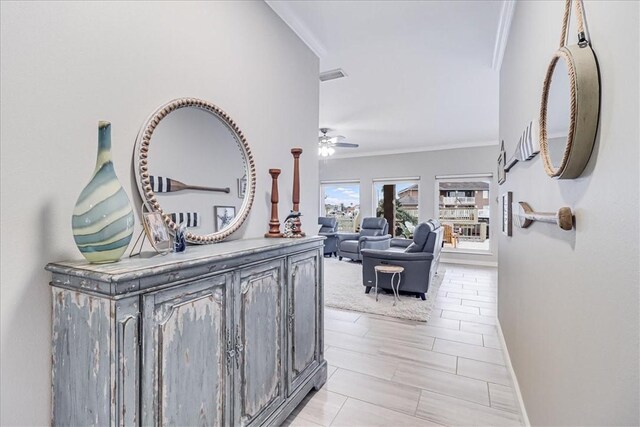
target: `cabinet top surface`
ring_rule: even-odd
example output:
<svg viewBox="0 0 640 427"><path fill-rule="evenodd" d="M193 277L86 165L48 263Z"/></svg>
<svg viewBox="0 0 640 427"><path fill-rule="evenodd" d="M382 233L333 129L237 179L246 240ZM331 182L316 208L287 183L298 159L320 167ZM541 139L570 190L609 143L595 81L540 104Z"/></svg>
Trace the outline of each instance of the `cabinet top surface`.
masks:
<svg viewBox="0 0 640 427"><path fill-rule="evenodd" d="M84 260L66 261L48 263L45 269L54 273L65 273L82 271L89 275L99 275L110 276L127 275L144 272L178 268L183 268L202 263L241 257L272 250L284 250L288 248L292 249L296 246L315 242L319 245L324 238L317 236L298 238L265 238L243 239L208 245L194 246L189 246L184 253L170 253L166 255L144 253L139 256L122 259L118 262L106 264L92 264Z"/></svg>

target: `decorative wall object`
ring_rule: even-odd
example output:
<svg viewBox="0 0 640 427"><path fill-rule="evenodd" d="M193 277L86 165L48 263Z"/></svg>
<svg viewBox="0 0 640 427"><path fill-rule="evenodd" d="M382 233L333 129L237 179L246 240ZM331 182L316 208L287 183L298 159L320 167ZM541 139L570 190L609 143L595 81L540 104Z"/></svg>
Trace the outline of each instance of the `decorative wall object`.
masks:
<svg viewBox="0 0 640 427"><path fill-rule="evenodd" d="M271 217L269 223L269 231L265 235L265 237L282 237L282 234L280 230L280 224L278 216L278 203L279 199L277 179L281 172L281 169L269 169L269 173L272 179L271 198Z"/></svg>
<svg viewBox="0 0 640 427"><path fill-rule="evenodd" d="M160 253L168 253L171 249L171 236L167 227L161 215L157 212L148 212L143 214L143 225L146 236L155 250Z"/></svg>
<svg viewBox="0 0 640 427"><path fill-rule="evenodd" d="M504 141L501 142L500 153L497 162L497 171L498 183L499 185L503 184L506 180L506 173L505 169L506 163L506 153L504 147Z"/></svg>
<svg viewBox="0 0 640 427"><path fill-rule="evenodd" d="M514 209L518 212L515 218L516 225L521 228L528 228L534 221L557 224L562 230L571 230L573 227L573 215L571 209L568 207L562 207L556 213L540 212L534 212L532 208L525 202L518 202L518 205L514 204Z"/></svg>
<svg viewBox="0 0 640 427"><path fill-rule="evenodd" d="M118 261L124 253L131 240L134 227L134 217L131 205L124 189L116 176L111 156L111 123L100 120L98 128L98 150L96 164L91 180L82 191L75 205L72 218L72 227L75 243L82 254L90 263L108 263Z"/></svg>
<svg viewBox="0 0 640 427"><path fill-rule="evenodd" d="M187 229L185 237L188 242L199 244L215 243L223 240L239 229L247 218L254 200L256 180L254 159L243 133L235 121L219 107L205 100L194 98L180 98L161 105L148 117L137 136L134 157L134 168L137 185L144 204L149 210L159 212L171 231L175 231L178 225L168 213L185 210L202 212L198 230ZM235 205L237 212L231 222L222 229L216 228L216 219L211 210L211 206ZM234 203L235 198L228 195L237 177L247 177L242 203ZM192 190L194 186L183 182L201 184L195 189L215 192L191 191L175 192L176 180L166 181L167 176L180 177L178 188L182 184ZM164 190L170 185L171 193L160 193L160 182ZM202 154L211 152L225 153L225 155ZM154 179L161 176L166 177L163 182Z"/></svg>
<svg viewBox="0 0 640 427"><path fill-rule="evenodd" d="M236 208L233 206L214 206L215 230L218 231L223 230L224 228L229 226L236 215Z"/></svg>
<svg viewBox="0 0 640 427"><path fill-rule="evenodd" d="M247 180L246 173L241 179L240 177L237 181L238 185L238 196L241 200L245 197L247 184Z"/></svg>
<svg viewBox="0 0 640 427"><path fill-rule="evenodd" d="M513 193L509 191L502 195L502 232L507 236L512 236L512 195Z"/></svg>
<svg viewBox="0 0 640 427"><path fill-rule="evenodd" d="M519 140L514 153L510 159L506 162L505 171L507 172L519 161L524 162L533 159L540 151L538 140L534 127L534 122L531 121L524 130Z"/></svg>
<svg viewBox="0 0 640 427"><path fill-rule="evenodd" d="M171 213L170 216L172 221L177 224L181 224L184 223L186 227L198 227L200 224L200 214L197 212L179 212L175 213Z"/></svg>
<svg viewBox="0 0 640 427"><path fill-rule="evenodd" d="M186 190L195 190L230 193L230 189L227 187L223 188L194 185L190 185L171 178L149 175L152 190L157 193L164 193L181 191Z"/></svg>
<svg viewBox="0 0 640 427"><path fill-rule="evenodd" d="M292 212L299 212L300 185L299 168L299 158L303 151L301 148L292 148L291 151L294 159L294 163L293 186L292 197L293 205ZM306 235L301 229L301 223L298 215L294 220L295 222L295 234L301 237Z"/></svg>
<svg viewBox="0 0 640 427"><path fill-rule="evenodd" d="M566 4L559 49L553 55L544 80L539 120L540 130L540 145L545 172L551 177L562 179L571 179L579 177L585 169L591 155L595 141L599 121L600 89L599 71L596 57L590 45L590 41L585 31L582 2L578 0L566 0ZM577 44L567 46L567 40L572 2L575 7L577 22Z"/></svg>

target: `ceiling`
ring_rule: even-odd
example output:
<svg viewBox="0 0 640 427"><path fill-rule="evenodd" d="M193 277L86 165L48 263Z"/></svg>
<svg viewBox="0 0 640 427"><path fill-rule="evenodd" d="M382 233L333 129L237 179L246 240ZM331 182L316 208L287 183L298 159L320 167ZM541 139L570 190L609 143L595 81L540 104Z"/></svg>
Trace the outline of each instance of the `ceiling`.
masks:
<svg viewBox="0 0 640 427"><path fill-rule="evenodd" d="M499 69L513 10L513 1L266 1L271 7L320 58L320 72L338 68L343 68L349 77L320 83L320 126L333 129L329 136L344 135L348 142L360 144L358 149L338 148L338 157L418 151L498 144L498 128Z"/></svg>

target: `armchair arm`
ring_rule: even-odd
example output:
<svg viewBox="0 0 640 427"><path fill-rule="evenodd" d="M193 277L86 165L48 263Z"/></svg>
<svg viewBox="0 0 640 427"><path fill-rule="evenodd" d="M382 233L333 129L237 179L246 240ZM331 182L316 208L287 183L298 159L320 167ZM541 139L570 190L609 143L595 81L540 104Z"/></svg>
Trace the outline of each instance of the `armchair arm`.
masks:
<svg viewBox="0 0 640 427"><path fill-rule="evenodd" d="M363 249L361 252L364 257L368 257L387 260L392 261L424 261L433 260L434 257L432 253L421 252L413 253L409 253L389 251L372 249Z"/></svg>
<svg viewBox="0 0 640 427"><path fill-rule="evenodd" d="M319 232L318 235L320 236L331 237L336 236L339 234L336 232Z"/></svg>
<svg viewBox="0 0 640 427"><path fill-rule="evenodd" d="M391 236L392 235L384 235L380 236L360 236L358 240L361 242L368 241L372 242L389 240L390 242Z"/></svg>
<svg viewBox="0 0 640 427"><path fill-rule="evenodd" d="M405 248L407 247L413 242L412 239L398 238L392 238L391 241L391 246L403 247Z"/></svg>
<svg viewBox="0 0 640 427"><path fill-rule="evenodd" d="M344 241L345 240L358 240L361 234L357 233L339 232L338 231L337 236L340 242Z"/></svg>
<svg viewBox="0 0 640 427"><path fill-rule="evenodd" d="M364 249L368 249L385 250L390 248L391 235L386 235L384 236L363 236L359 238L359 244L360 250Z"/></svg>

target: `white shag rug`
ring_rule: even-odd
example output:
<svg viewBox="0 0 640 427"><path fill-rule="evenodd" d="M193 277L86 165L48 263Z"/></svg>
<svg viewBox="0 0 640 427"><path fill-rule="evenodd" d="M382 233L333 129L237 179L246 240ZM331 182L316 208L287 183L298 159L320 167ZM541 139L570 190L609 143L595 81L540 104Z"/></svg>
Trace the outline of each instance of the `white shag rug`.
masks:
<svg viewBox="0 0 640 427"><path fill-rule="evenodd" d="M324 292L325 306L342 309L369 313L393 317L426 322L430 319L433 306L445 273L442 269L437 272L429 286L425 301L412 295L400 295L400 301L393 307L394 294L379 290L379 301L375 301L375 287L369 294L365 294L365 288L362 283L362 264L345 260L340 261L336 258L328 258L324 257Z"/></svg>

